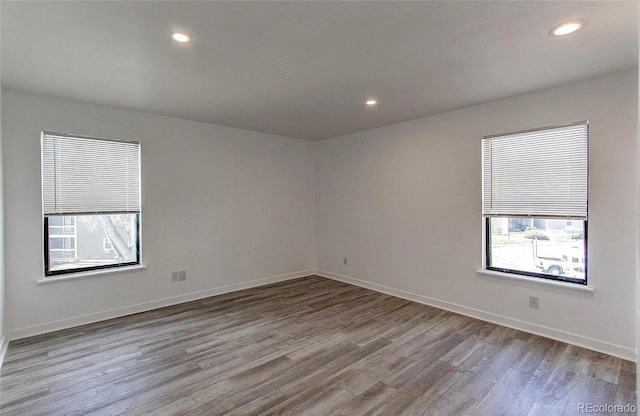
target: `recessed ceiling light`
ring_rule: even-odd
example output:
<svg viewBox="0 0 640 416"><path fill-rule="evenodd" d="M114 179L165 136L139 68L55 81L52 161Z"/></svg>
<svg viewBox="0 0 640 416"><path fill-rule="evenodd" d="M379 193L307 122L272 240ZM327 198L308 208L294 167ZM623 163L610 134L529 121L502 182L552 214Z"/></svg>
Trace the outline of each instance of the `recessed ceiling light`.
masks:
<svg viewBox="0 0 640 416"><path fill-rule="evenodd" d="M179 42L185 43L190 41L192 39L191 38L188 34L180 32L174 32L172 35L173 39Z"/></svg>
<svg viewBox="0 0 640 416"><path fill-rule="evenodd" d="M378 104L377 100L376 100L370 99L372 100L368 100L364 103L369 106L374 106Z"/></svg>
<svg viewBox="0 0 640 416"><path fill-rule="evenodd" d="M565 22L561 24L554 27L549 33L552 37L564 36L575 32L583 28L587 25L587 20L575 20L573 21Z"/></svg>

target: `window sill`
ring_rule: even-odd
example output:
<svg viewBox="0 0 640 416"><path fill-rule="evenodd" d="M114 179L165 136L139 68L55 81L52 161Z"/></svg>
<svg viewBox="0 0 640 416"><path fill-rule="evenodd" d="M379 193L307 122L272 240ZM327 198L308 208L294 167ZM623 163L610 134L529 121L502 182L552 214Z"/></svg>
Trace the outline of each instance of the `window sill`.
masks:
<svg viewBox="0 0 640 416"><path fill-rule="evenodd" d="M136 266L131 266L115 268L97 270L59 275L52 276L48 277L44 277L35 282L38 284L44 284L56 282L80 279L102 275L122 273L137 271L140 271L146 269L146 265L134 265Z"/></svg>
<svg viewBox="0 0 640 416"><path fill-rule="evenodd" d="M520 275L483 269L481 270L477 270L477 274L485 276L497 277L498 278L521 281L538 285L550 286L570 290L594 293L594 288L585 285L558 281Z"/></svg>

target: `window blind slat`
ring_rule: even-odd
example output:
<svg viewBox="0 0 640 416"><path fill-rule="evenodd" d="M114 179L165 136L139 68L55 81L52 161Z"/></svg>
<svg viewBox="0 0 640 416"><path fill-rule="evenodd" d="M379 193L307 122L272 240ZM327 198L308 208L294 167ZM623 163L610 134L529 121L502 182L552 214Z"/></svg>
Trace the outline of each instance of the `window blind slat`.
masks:
<svg viewBox="0 0 640 416"><path fill-rule="evenodd" d="M72 215L92 213L140 213L140 143L124 142L42 133L42 177L43 207L45 215Z"/></svg>
<svg viewBox="0 0 640 416"><path fill-rule="evenodd" d="M588 122L582 122L571 125L524 132L486 137L482 143L483 185L483 216L522 217L530 216L549 217L562 217L587 220L588 211L587 207L588 193Z"/></svg>

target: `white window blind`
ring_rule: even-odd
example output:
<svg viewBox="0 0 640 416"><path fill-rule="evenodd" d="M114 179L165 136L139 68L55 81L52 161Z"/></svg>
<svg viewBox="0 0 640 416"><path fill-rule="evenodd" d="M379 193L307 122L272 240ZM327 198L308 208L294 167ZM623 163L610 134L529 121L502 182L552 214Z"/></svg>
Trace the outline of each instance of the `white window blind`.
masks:
<svg viewBox="0 0 640 416"><path fill-rule="evenodd" d="M102 213L140 213L140 145L137 143L70 136L44 132L42 136L42 170L43 206L45 215L76 215Z"/></svg>
<svg viewBox="0 0 640 416"><path fill-rule="evenodd" d="M483 187L483 215L489 217L493 216L510 217L557 217L587 220L588 174L588 121L569 125L508 134L485 137L482 143Z"/></svg>

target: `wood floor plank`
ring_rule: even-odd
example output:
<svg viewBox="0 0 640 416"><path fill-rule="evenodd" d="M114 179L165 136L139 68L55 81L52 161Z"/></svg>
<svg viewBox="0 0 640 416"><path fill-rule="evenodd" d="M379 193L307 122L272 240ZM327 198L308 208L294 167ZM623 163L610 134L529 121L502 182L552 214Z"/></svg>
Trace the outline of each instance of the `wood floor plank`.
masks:
<svg viewBox="0 0 640 416"><path fill-rule="evenodd" d="M631 410L634 409L630 406L635 406L637 402L637 398L635 390L631 390L618 387L616 394L614 405L617 407L613 414L616 415L632 415L637 413Z"/></svg>
<svg viewBox="0 0 640 416"><path fill-rule="evenodd" d="M471 397L451 389L437 402L426 410L421 416L451 416L449 415L463 416L475 414L475 408L477 405L477 401Z"/></svg>
<svg viewBox="0 0 640 416"><path fill-rule="evenodd" d="M529 414L535 400L533 397L527 396L523 394L519 394L514 400L504 414L504 416L525 416Z"/></svg>
<svg viewBox="0 0 640 416"><path fill-rule="evenodd" d="M526 351L528 343L514 338L507 338L493 354L489 356L487 360L476 369L472 376L465 380L455 387L457 390L477 400L481 400L510 368Z"/></svg>
<svg viewBox="0 0 640 416"><path fill-rule="evenodd" d="M572 346L569 346L560 358L557 364L549 377L548 381L536 399L530 411L530 414L562 415L566 408L571 397L571 394L581 374L581 369L585 364L585 358L580 348Z"/></svg>
<svg viewBox="0 0 640 416"><path fill-rule="evenodd" d="M244 290L10 342L0 377L0 412L3 416L220 415L422 415L572 415L583 401L621 406L636 404L635 363L373 291L316 276L307 277Z"/></svg>
<svg viewBox="0 0 640 416"><path fill-rule="evenodd" d="M379 404L366 413L368 415L398 415L408 411L413 405L413 413L421 409L425 411L426 409L418 399L428 391L440 379L452 371L453 366L440 360L436 360L424 369L423 376L412 380L402 385L400 390L390 396L389 399Z"/></svg>
<svg viewBox="0 0 640 416"><path fill-rule="evenodd" d="M564 353L568 349L568 344L558 341L554 341L551 347L547 351L545 357L536 369L527 384L523 389L522 394L526 395L535 399L547 383L552 373L558 364Z"/></svg>
<svg viewBox="0 0 640 416"><path fill-rule="evenodd" d="M587 403L611 404L615 404L616 385L610 383L597 378L579 374L562 416L584 415L586 408L582 407Z"/></svg>
<svg viewBox="0 0 640 416"><path fill-rule="evenodd" d="M474 409L474 416L491 416L497 414L506 414L509 409L530 377L530 374L524 373L514 368L510 368L490 390L486 394Z"/></svg>
<svg viewBox="0 0 640 416"><path fill-rule="evenodd" d="M398 392L396 390L388 386L382 382L378 382L345 404L334 412L334 416L352 416L366 413L388 399L388 397Z"/></svg>

